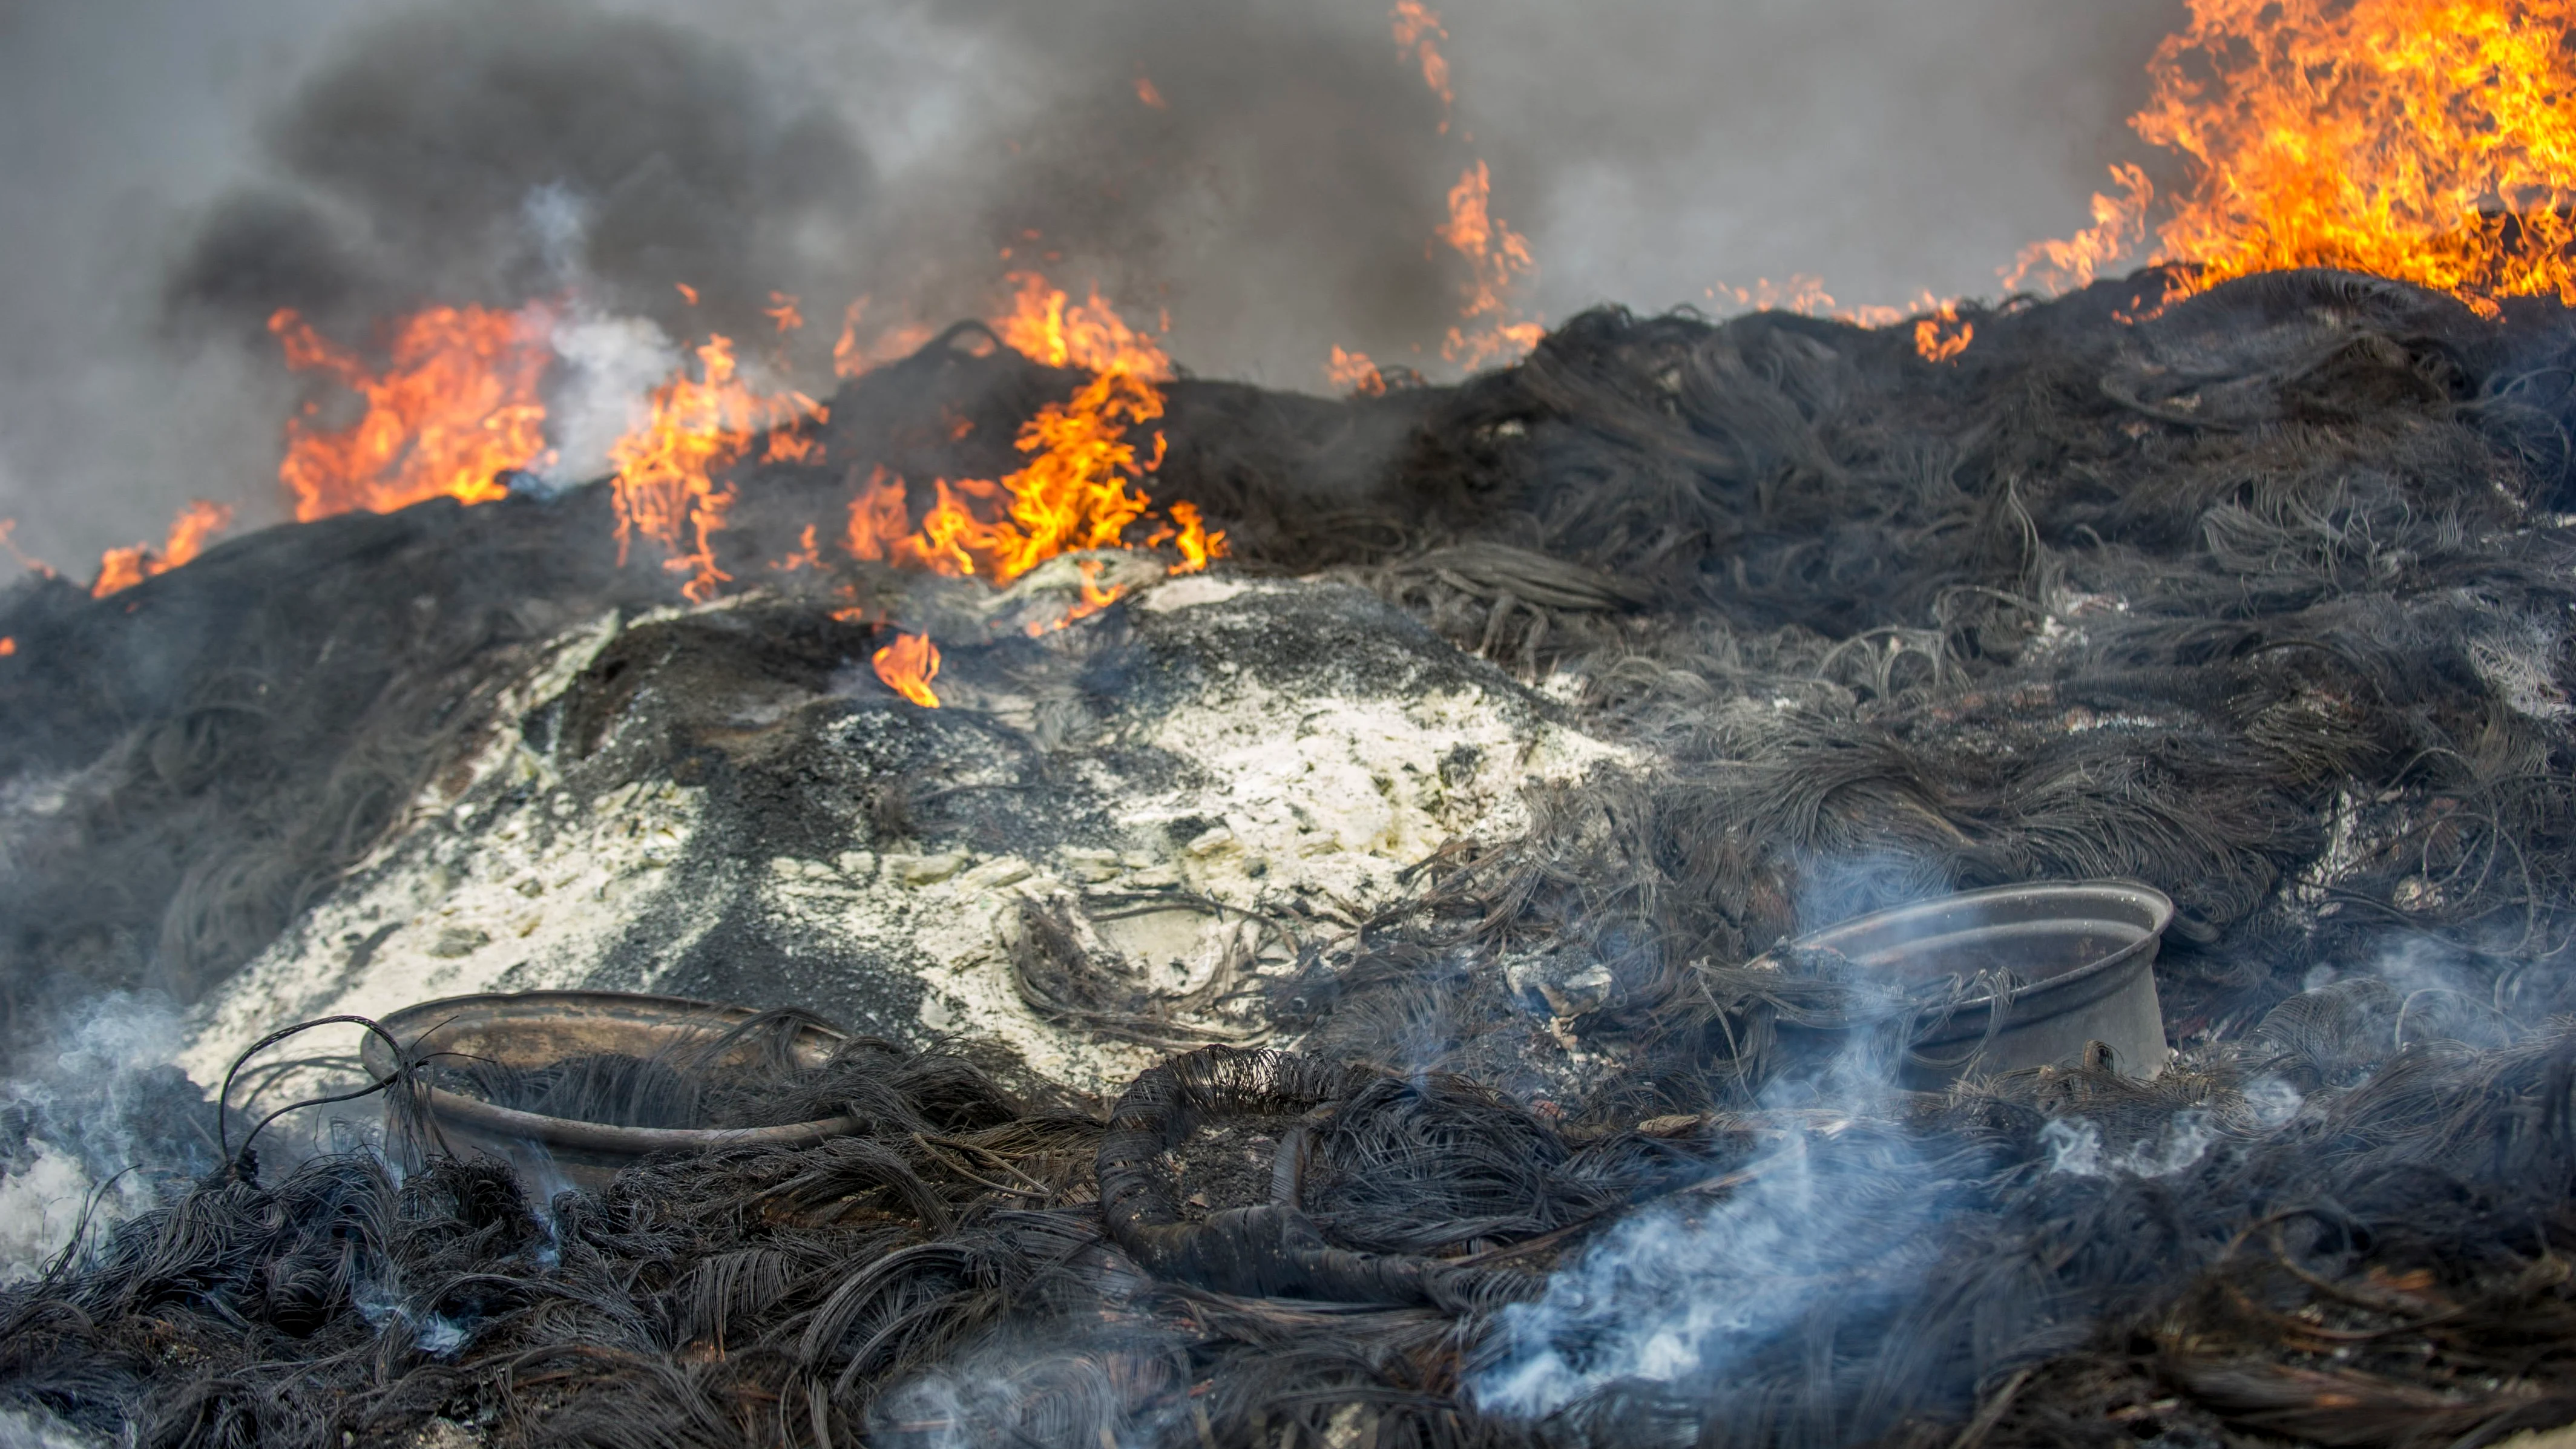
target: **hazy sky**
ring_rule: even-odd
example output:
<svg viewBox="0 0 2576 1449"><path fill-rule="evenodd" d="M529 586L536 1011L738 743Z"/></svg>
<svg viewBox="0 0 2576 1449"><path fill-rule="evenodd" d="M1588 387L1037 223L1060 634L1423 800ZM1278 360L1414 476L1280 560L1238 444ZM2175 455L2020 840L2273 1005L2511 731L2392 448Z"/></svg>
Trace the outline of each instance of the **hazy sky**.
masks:
<svg viewBox="0 0 2576 1449"><path fill-rule="evenodd" d="M1457 99L1449 118L1392 44L1383 0L628 0L401 4L386 0L0 0L0 508L29 550L84 575L103 546L155 535L190 496L236 503L246 525L276 517L279 428L297 393L256 324L271 306L296 305L351 342L384 316L433 300L514 303L576 274L588 297L672 329L741 322L772 286L800 293L822 343L851 294L874 296L874 315L940 321L982 309L1032 230L1056 280L1171 315L1170 351L1194 371L1317 390L1333 343L1407 362L1446 325L1460 273L1427 247L1449 184L1474 159L1490 163L1496 213L1529 236L1539 267L1525 301L1543 319L1609 300L1644 309L1706 303L1710 286L1814 274L1845 304L1993 291L1995 272L2024 241L2074 230L2105 162L2136 151L2120 122L2143 96L2145 60L2182 0L1457 0L1441 5ZM570 271L529 222L528 196L543 187L584 223ZM681 311L674 281L710 289L708 310ZM1138 78L1150 78L1167 107L1139 103Z"/></svg>

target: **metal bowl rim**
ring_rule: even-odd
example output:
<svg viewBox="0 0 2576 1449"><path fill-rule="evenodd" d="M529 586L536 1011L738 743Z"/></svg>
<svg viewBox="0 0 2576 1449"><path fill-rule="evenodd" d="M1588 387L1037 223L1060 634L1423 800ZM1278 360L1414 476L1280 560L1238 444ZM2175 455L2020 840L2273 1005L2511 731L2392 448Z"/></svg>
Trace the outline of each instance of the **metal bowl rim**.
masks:
<svg viewBox="0 0 2576 1449"><path fill-rule="evenodd" d="M2125 896L2148 907L2152 923L2139 939L2064 973L2017 987L2004 994L2008 1006L2078 988L2130 963L2141 953L2156 951L2177 910L2170 897L2151 885L2121 877L2078 881L2049 881L1993 886L1928 898L1840 921L1793 939L1788 946L1833 948L1831 940L1916 914L2007 896L2075 899ZM1997 1000L1994 993L1960 999L1950 1008L1950 1017L1991 1010Z"/></svg>
<svg viewBox="0 0 2576 1449"><path fill-rule="evenodd" d="M639 1157L654 1152L701 1152L748 1146L800 1146L857 1131L862 1122L848 1115L764 1128L649 1128L612 1126L506 1108L433 1086L422 1094L431 1116L501 1136L531 1139L553 1146ZM473 1008L507 1003L540 1006L548 1001L610 1003L743 1020L759 1013L755 1008L673 996L581 990L554 990L519 993L476 993L415 1004L387 1015L381 1023L408 1047L465 1015ZM383 1040L370 1032L364 1039L362 1062L371 1074L380 1076L391 1067ZM403 1029L421 1017L444 1013L446 1017L414 1033ZM847 1034L814 1026L817 1032L846 1042Z"/></svg>

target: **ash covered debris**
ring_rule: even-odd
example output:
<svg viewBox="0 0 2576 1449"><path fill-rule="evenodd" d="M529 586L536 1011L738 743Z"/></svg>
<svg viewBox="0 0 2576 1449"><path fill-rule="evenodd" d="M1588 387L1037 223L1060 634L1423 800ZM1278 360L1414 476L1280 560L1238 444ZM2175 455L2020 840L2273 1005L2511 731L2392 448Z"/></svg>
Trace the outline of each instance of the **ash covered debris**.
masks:
<svg viewBox="0 0 2576 1449"><path fill-rule="evenodd" d="M768 571L878 463L902 478L985 476L1064 376L955 336L832 399L826 465L749 468L722 564L756 592L683 608L651 560L617 569L597 493L273 530L99 603L40 588L7 602L9 981L31 1034L63 981L153 985L188 1002L197 1078L283 1018L493 986L631 986L820 1011L896 1042L845 1064L873 1125L824 1147L658 1163L552 1204L476 1164L324 1153L186 1187L0 1299L0 1393L88 1430L163 1443L1122 1443L2487 1443L2575 1419L2576 1039L2569 1036L2570 704L2576 330L2555 306L2482 317L2427 292L2336 273L2236 281L2155 312L2155 276L1975 316L1975 345L1934 365L1902 336L1802 318L1578 317L1508 372L1342 403L1175 382L1157 488L1229 530L1238 559L1031 640L1000 601L858 566ZM2175 1062L2150 1082L2070 1063L1917 1094L1781 1025L1825 987L1756 958L1804 928L1950 888L2111 875L2148 882L2182 908L2156 967ZM883 629L834 618L849 596L953 638L935 712L902 703L863 667Z"/></svg>

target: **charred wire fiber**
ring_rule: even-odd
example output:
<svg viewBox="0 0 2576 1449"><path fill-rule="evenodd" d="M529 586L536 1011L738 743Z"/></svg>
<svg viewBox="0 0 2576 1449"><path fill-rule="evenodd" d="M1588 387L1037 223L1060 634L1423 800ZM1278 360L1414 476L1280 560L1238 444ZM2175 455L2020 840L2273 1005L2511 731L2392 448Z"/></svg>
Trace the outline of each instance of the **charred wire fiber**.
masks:
<svg viewBox="0 0 2576 1449"><path fill-rule="evenodd" d="M1193 498L1239 542L1238 570L1356 579L1634 759L1530 795L1528 832L1420 861L1398 910L1300 919L1300 964L1256 994L1294 1057L1213 1047L1055 917L1025 920L1007 967L1024 1002L1056 1024L1182 1056L1137 1078L1112 1119L1007 1093L967 1054L878 1042L688 1111L747 1123L852 1116L861 1130L813 1147L641 1164L604 1192L540 1202L496 1164L342 1154L199 1182L0 1292L0 1393L93 1432L155 1444L409 1444L439 1418L484 1443L1697 1444L2488 1444L2576 1417L2574 1012L2576 537L2568 530L2571 330L2555 305L2483 317L2414 288L2313 271L2248 279L2142 311L2152 277L1977 312L1975 345L1937 365L1890 331L1786 316L1571 318L1520 367L1345 405L1176 381L1156 497ZM0 983L25 1027L57 981L160 982L184 999L240 962L355 861L492 722L498 681L566 627L663 588L608 566L604 502L581 494L555 509L437 507L243 539L110 603L39 588L0 604L27 665L0 682L8 779L68 783L0 873ZM1926 1002L1870 989L1831 961L1753 964L1781 942L1841 917L1956 887L2113 876L2144 880L2181 906L2157 969L2176 1067L2144 1084L2077 1062L1920 1093L1827 1094L1804 1018L1835 1021L1883 1063ZM829 473L748 482L825 496L850 466L972 477L1064 378L961 335L836 397ZM664 624L604 653L530 738L588 751L665 670L829 676L842 641L773 650L741 618ZM1651 1370L1614 1352L1664 1301L1630 1261L1762 1329ZM937 834L957 801L887 779L882 834ZM1544 1360L1562 1391L1505 1412L1494 1374ZM563 1068L543 1101L666 1100ZM746 575L785 550L747 525L721 544ZM1765 1223L1806 1225L1763 1253L1722 1251Z"/></svg>

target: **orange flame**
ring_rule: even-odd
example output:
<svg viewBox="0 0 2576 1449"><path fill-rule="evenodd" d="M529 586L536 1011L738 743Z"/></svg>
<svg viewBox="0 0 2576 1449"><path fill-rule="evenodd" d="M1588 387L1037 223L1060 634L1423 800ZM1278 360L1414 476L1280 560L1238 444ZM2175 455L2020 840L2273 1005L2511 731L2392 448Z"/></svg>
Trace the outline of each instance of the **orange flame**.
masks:
<svg viewBox="0 0 2576 1449"><path fill-rule="evenodd" d="M537 463L545 454L539 385L550 358L550 314L534 306L519 312L436 306L414 314L396 328L387 371L373 374L359 358L318 335L291 309L281 309L268 320L293 371L322 371L359 395L366 409L355 425L340 431L317 431L302 418L290 419L280 477L296 500L296 519L307 521L357 509L386 512L445 495L471 505L507 496L499 475Z"/></svg>
<svg viewBox="0 0 2576 1449"><path fill-rule="evenodd" d="M747 457L755 437L769 432L769 457L803 458L813 452L810 440L780 445L787 425L826 416L813 400L793 391L764 397L738 379L730 340L719 334L697 349L704 379L694 381L685 369L653 391L651 420L619 440L609 452L618 472L613 482L621 565L637 532L662 544L671 553L665 567L692 574L682 593L694 602L706 602L730 576L717 567L711 544L736 496L716 475Z"/></svg>
<svg viewBox="0 0 2576 1449"><path fill-rule="evenodd" d="M845 312L843 329L833 349L835 375L845 379L860 377L878 366L914 354L935 335L935 329L923 323L909 323L878 331L862 343L859 329L872 300L864 294L850 303Z"/></svg>
<svg viewBox="0 0 2576 1449"><path fill-rule="evenodd" d="M1057 367L1076 367L1100 373L1118 372L1153 381L1171 378L1171 362L1152 338L1129 325L1093 286L1086 302L1067 305L1067 293L1052 287L1041 274L1014 271L1005 278L1016 290L1013 308L994 325L1005 344L1040 363Z"/></svg>
<svg viewBox="0 0 2576 1449"><path fill-rule="evenodd" d="M55 577L55 570L45 563L26 554L14 542L12 538L17 520L0 518L0 550L4 550L24 568L47 578Z"/></svg>
<svg viewBox="0 0 2576 1449"><path fill-rule="evenodd" d="M804 322L799 306L799 299L794 295L772 290L770 294L770 306L764 309L764 314L770 317L781 334L802 328Z"/></svg>
<svg viewBox="0 0 2576 1449"><path fill-rule="evenodd" d="M1168 103L1151 79L1140 75L1135 82L1135 92L1140 102L1148 107L1159 110L1168 109Z"/></svg>
<svg viewBox="0 0 2576 1449"><path fill-rule="evenodd" d="M1225 535L1220 531L1208 531L1195 505L1185 500L1175 500L1167 511L1180 528L1172 540L1183 558L1168 571L1174 575L1202 571L1211 559L1226 557L1228 549Z"/></svg>
<svg viewBox="0 0 2576 1449"><path fill-rule="evenodd" d="M910 530L903 483L888 476L882 467L876 468L865 486L856 491L849 504L848 523L844 547L853 558L872 562L893 560L905 543Z"/></svg>
<svg viewBox="0 0 2576 1449"><path fill-rule="evenodd" d="M1488 318L1487 326L1471 331L1468 326L1452 326L1443 347L1443 357L1474 369L1493 357L1515 358L1534 347L1545 331L1538 323L1518 321L1507 296L1534 264L1526 239L1492 217L1490 210L1490 173L1481 159L1465 170L1448 195L1449 220L1434 235L1468 260L1472 272L1467 304L1460 315L1466 325Z"/></svg>
<svg viewBox="0 0 2576 1449"><path fill-rule="evenodd" d="M2450 292L2490 314L2501 296L2553 296L2576 303L2576 0L2191 0L2191 25L2162 43L2150 64L2151 100L2130 123L2143 140L2181 156L2188 182L2156 229L2155 260L2193 263L2192 290L2258 271L2311 265L2364 271ZM2071 240L2032 247L2006 281L2068 287L2084 284L2142 240L2155 193L2140 170L2115 167L2118 194L2094 197L2094 225Z"/></svg>
<svg viewBox="0 0 2576 1449"><path fill-rule="evenodd" d="M1328 381L1335 389L1364 396L1382 396L1387 390L1385 379L1373 360L1365 353L1346 350L1335 344L1325 368Z"/></svg>
<svg viewBox="0 0 2576 1449"><path fill-rule="evenodd" d="M1096 291L1076 305L1035 273L1014 273L1014 309L993 324L1007 343L1042 364L1085 367L1096 374L1065 402L1049 404L1023 426L1015 445L1030 461L1002 479L935 479L935 501L916 528L910 523L905 485L879 469L852 495L843 547L853 558L1008 584L1049 559L1070 551L1128 548L1127 531L1148 516L1152 501L1137 484L1161 464L1165 440L1157 433L1148 454L1129 435L1163 416L1164 399L1154 380L1171 376L1171 362L1152 338L1126 322ZM1148 548L1172 541L1184 556L1173 572L1193 571L1227 554L1225 535L1207 529L1192 504L1175 502L1167 523L1143 543ZM1119 592L1097 588L1086 569L1083 602L1054 627L1106 606Z"/></svg>
<svg viewBox="0 0 2576 1449"><path fill-rule="evenodd" d="M145 544L109 549L102 555L100 571L91 591L92 598L102 598L186 564L199 555L210 538L231 524L233 508L197 499L184 506L174 520L164 545L157 551Z"/></svg>
<svg viewBox="0 0 2576 1449"><path fill-rule="evenodd" d="M940 701L929 685L940 670L940 652L926 635L899 634L893 644L877 649L872 656L874 670L882 681L915 704L925 708L939 709Z"/></svg>
<svg viewBox="0 0 2576 1449"><path fill-rule="evenodd" d="M1974 325L1959 318L1956 303L1948 303L1915 321L1913 335L1916 351L1926 362L1939 363L1951 361L1963 353L1974 339Z"/></svg>
<svg viewBox="0 0 2576 1449"><path fill-rule="evenodd" d="M791 572L800 569L817 569L821 567L816 525L810 523L803 526L798 547L768 566L774 571Z"/></svg>
<svg viewBox="0 0 2576 1449"><path fill-rule="evenodd" d="M18 653L18 644L12 636L0 636L0 658L10 657Z"/></svg>
<svg viewBox="0 0 2576 1449"><path fill-rule="evenodd" d="M1151 500L1132 484L1159 465L1163 439L1157 434L1152 458L1140 458L1127 430L1157 420L1163 413L1163 396L1148 380L1123 370L1099 373L1067 402L1048 404L1024 427L1015 445L1032 459L998 486L981 480L937 481L937 500L915 539L905 540L912 557L934 572L1007 584L1049 558L1072 550L1122 547L1124 530L1147 512ZM1000 518L974 507L974 500L1000 504Z"/></svg>
<svg viewBox="0 0 2576 1449"><path fill-rule="evenodd" d="M1437 14L1417 0L1397 0L1391 15L1394 37L1400 51L1418 59L1425 84L1447 107L1455 102L1447 62L1435 42L1449 38ZM1440 130L1445 134L1448 124L1444 118Z"/></svg>

